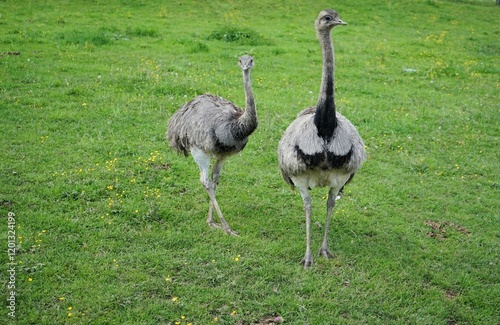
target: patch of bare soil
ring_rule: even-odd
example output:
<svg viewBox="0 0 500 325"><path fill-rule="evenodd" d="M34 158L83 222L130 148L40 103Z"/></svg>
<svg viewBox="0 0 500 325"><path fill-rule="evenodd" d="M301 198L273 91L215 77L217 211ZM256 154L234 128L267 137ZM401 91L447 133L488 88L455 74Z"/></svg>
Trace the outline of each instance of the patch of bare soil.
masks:
<svg viewBox="0 0 500 325"><path fill-rule="evenodd" d="M163 164L161 164L153 166L154 169L161 170L169 170L171 167L171 165L167 163Z"/></svg>
<svg viewBox="0 0 500 325"><path fill-rule="evenodd" d="M284 321L283 317L279 316L267 316L256 322L248 323L239 323L239 325L249 324L254 325L264 325L279 324L284 322Z"/></svg>
<svg viewBox="0 0 500 325"><path fill-rule="evenodd" d="M435 238L441 240L446 240L448 230L451 229L459 232L465 235L470 235L470 231L468 231L466 227L447 221L441 222L428 220L423 223L427 226L431 228L431 231L427 232L426 236L431 238Z"/></svg>
<svg viewBox="0 0 500 325"><path fill-rule="evenodd" d="M447 290L445 293L445 297L450 300L452 300L458 296L459 294L459 293L453 290Z"/></svg>

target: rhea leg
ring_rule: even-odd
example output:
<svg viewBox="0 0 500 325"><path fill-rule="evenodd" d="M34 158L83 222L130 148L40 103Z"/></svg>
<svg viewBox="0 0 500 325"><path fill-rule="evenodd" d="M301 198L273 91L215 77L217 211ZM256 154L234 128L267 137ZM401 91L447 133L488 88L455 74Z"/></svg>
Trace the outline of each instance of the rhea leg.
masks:
<svg viewBox="0 0 500 325"><path fill-rule="evenodd" d="M311 198L309 191L307 187L298 187L303 200L306 223L306 250L304 258L302 261L304 265L304 268L309 268L307 267L313 266L313 258L311 253L310 244L310 235L311 213L312 209Z"/></svg>
<svg viewBox="0 0 500 325"><path fill-rule="evenodd" d="M221 224L221 226L227 234L235 236L238 236L238 234L232 230L228 224L225 220L220 209L215 197L215 191L213 186L209 187L205 187L209 195L211 202L211 203L215 209L219 217ZM212 222L210 225L213 226L218 227L218 225Z"/></svg>
<svg viewBox="0 0 500 325"><path fill-rule="evenodd" d="M224 231L230 235L237 235L229 226L225 220L215 197L215 192L216 182L213 181L214 175L217 182L218 180L220 171L223 165L223 161L217 161L214 167L214 171L212 176L212 180L209 179L210 157L201 150L197 148L191 148L191 153L201 172L200 179L210 198L209 217L207 220L211 226L218 226L213 221L211 217L212 209L215 209L218 215L221 222L221 226L224 230Z"/></svg>
<svg viewBox="0 0 500 325"><path fill-rule="evenodd" d="M326 258L333 258L334 256L328 249L328 232L329 230L332 213L334 207L338 192L336 188L332 187L331 189L330 187L327 203L327 212L324 237L319 253L320 257L322 255Z"/></svg>
<svg viewBox="0 0 500 325"><path fill-rule="evenodd" d="M217 160L214 166L213 165L212 176L212 183L214 194L215 196L216 191L216 187L217 187L220 176L220 172L222 168L225 161L223 160ZM212 200L210 200L209 210L208 212L207 223L212 227L218 227L220 226L213 222L213 210L214 206Z"/></svg>

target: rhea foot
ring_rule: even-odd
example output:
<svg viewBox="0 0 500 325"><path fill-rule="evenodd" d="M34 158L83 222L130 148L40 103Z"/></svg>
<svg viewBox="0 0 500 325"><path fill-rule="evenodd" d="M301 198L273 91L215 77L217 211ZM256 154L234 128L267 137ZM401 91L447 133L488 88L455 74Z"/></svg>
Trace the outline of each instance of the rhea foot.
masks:
<svg viewBox="0 0 500 325"><path fill-rule="evenodd" d="M301 263L304 267L304 269L306 269L310 267L313 267L314 263L313 264L313 259L311 255L312 254L306 254L302 260L301 259Z"/></svg>
<svg viewBox="0 0 500 325"><path fill-rule="evenodd" d="M210 227L224 230L228 235L239 237L239 235L234 231L230 228L228 227L226 228L223 226L214 222L215 221L208 221L207 219L207 222Z"/></svg>
<svg viewBox="0 0 500 325"><path fill-rule="evenodd" d="M323 256L327 259L336 257L328 250L328 248L321 247L318 254L319 256Z"/></svg>

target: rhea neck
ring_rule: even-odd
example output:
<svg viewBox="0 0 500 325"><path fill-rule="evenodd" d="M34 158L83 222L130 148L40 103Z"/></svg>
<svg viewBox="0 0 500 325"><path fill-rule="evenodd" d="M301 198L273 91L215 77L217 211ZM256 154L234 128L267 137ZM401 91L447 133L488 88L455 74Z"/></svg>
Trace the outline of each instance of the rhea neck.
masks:
<svg viewBox="0 0 500 325"><path fill-rule="evenodd" d="M238 120L240 127L239 133L241 137L245 137L250 135L256 128L258 123L255 103L251 84L250 77L250 68L246 69L243 69L243 78L245 95L246 105L244 112Z"/></svg>
<svg viewBox="0 0 500 325"><path fill-rule="evenodd" d="M323 61L322 74L322 80L320 90L314 121L318 131L318 135L326 140L331 138L337 126L336 111L334 97L334 67L335 63L333 43L331 35L331 29L318 31L318 37L321 45Z"/></svg>

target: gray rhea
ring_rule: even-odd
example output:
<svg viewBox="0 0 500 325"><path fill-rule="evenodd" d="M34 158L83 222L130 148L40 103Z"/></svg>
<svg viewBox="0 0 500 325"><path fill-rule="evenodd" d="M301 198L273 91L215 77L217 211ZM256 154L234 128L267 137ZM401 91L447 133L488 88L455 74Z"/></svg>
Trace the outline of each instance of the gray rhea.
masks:
<svg viewBox="0 0 500 325"><path fill-rule="evenodd" d="M366 155L363 142L356 129L343 115L336 111L334 96L334 69L335 61L333 44L331 33L333 27L340 25L347 25L339 17L336 11L329 9L320 12L315 22L316 31L321 46L323 59L322 80L317 105L303 110L289 126L283 135L278 147L278 157L281 174L287 183L298 188L303 200L306 223L306 251L303 261L305 269L313 265L313 259L310 249L310 230L312 205L310 193L310 189L316 187L329 187L325 232L319 255L327 258L333 256L328 247L328 233L333 210L336 198L347 182L351 180L354 175L366 159Z"/></svg>
<svg viewBox="0 0 500 325"><path fill-rule="evenodd" d="M211 227L222 227L227 234L237 235L229 226L224 218L216 199L216 188L220 177L220 173L224 163L231 156L241 151L246 145L249 137L257 127L257 116L254 98L250 80L250 71L254 64L253 58L247 54L239 58L239 65L243 72L243 77L246 105L244 110L238 107L231 102L215 95L208 94L200 95L182 106L170 119L167 130L167 138L171 147L178 152L183 153L186 157L190 153L201 171L200 180L209 196L210 200L207 222ZM220 220L220 226L213 221L213 208L216 212ZM211 160L215 161L210 172Z"/></svg>

